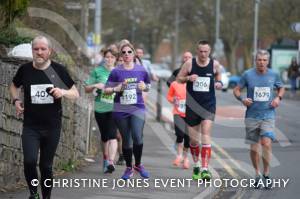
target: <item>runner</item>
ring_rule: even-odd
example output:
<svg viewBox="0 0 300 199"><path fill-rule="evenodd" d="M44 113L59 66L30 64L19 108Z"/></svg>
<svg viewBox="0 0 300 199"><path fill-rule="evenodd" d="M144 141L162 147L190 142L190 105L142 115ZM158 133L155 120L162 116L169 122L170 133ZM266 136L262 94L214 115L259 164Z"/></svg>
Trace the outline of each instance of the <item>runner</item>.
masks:
<svg viewBox="0 0 300 199"><path fill-rule="evenodd" d="M194 164L192 179L199 179L210 180L212 176L208 169L208 166L211 155L211 130L215 115L216 105L215 88L221 90L222 86L220 68L219 62L209 58L211 50L210 44L206 41L199 41L197 48L197 57L189 60L183 65L177 77L177 80L182 83L187 82L186 86L187 90L186 113L186 121L189 131L191 153L193 158ZM201 141L202 145L201 152L201 164L202 170L200 173L200 165L199 156L200 152L199 143L200 131L201 133Z"/></svg>
<svg viewBox="0 0 300 199"><path fill-rule="evenodd" d="M250 145L250 156L256 175L256 188L260 188L258 183L260 179L262 179L259 166L260 159L259 155L260 145L262 148L263 174L263 180L265 181L270 180L270 163L272 154L272 142L275 138L274 134L275 126L275 110L279 105L285 91L282 83L279 77L280 76L267 67L269 62L270 54L265 50L259 50L256 55L256 67L250 69L244 72L238 85L234 89L234 94L237 99L243 103L247 108L245 119L246 133L246 143ZM243 97L240 91L245 87L247 90L247 96ZM272 183L269 183L264 187L268 189L272 187ZM272 91L277 88L277 95Z"/></svg>
<svg viewBox="0 0 300 199"><path fill-rule="evenodd" d="M116 139L117 135L117 129L112 116L113 102L115 94L109 95L104 94L103 90L106 82L111 71L114 67L116 62L116 52L111 49L104 49L103 52L104 59L103 61L103 65L96 67L91 71L90 76L85 82L85 92L89 93L93 92L95 96L94 111L95 109L95 118L97 122L101 135L102 144L103 160L103 173L111 173L115 170L114 161L117 150L118 143Z"/></svg>
<svg viewBox="0 0 300 199"><path fill-rule="evenodd" d="M193 58L193 56L191 52L187 51L182 54L182 59L181 66L173 71L172 75L170 76L166 82L167 86L170 87L170 84L174 81L176 81L176 78L181 68L186 61Z"/></svg>
<svg viewBox="0 0 300 199"><path fill-rule="evenodd" d="M173 105L174 127L176 136L176 147L177 154L175 160L173 161L173 165L176 166L180 166L183 161L183 165L182 167L187 170L190 166L189 159L188 160L189 139L187 127L185 120L186 98L186 84L182 84L175 81L173 82L172 82L169 90L167 95L167 99L170 103L174 104Z"/></svg>
<svg viewBox="0 0 300 199"><path fill-rule="evenodd" d="M117 150L119 154L119 157L116 163L118 165L124 165L125 162L122 150L122 137L119 131L120 130L117 130L117 134L118 148ZM124 64L122 55L119 51L117 59L117 64L116 64L117 66L123 64L123 62Z"/></svg>
<svg viewBox="0 0 300 199"><path fill-rule="evenodd" d="M122 179L126 180L133 176L133 170L139 172L142 177L149 178L149 173L141 163L143 147L143 132L145 120L145 105L142 96L142 91L149 91L150 83L149 77L145 69L140 65L134 64L135 50L131 44L125 44L121 47L121 51L124 60L124 64L117 66L111 73L107 82L105 92L109 94L116 93L113 115L122 136L123 144L123 153L126 163L126 168L124 174L122 175ZM135 162L134 169L132 166L132 156L134 154Z"/></svg>
<svg viewBox="0 0 300 199"><path fill-rule="evenodd" d="M77 99L79 95L73 81L66 70L64 66L50 60L50 56L52 51L50 42L45 36L36 36L32 42L32 46L33 62L21 65L13 79L10 87L10 91L18 117L24 112L24 117L22 135L22 144L24 159L24 173L30 193L29 199L40 199L36 186L32 186L32 180L38 180L37 163L38 156L40 151L39 167L41 176L41 181L40 181L43 199L50 199L51 195L53 174L52 170L53 160L59 141L62 122L62 108L61 99L64 97L70 99ZM21 89L22 86L24 93L24 107L20 97Z"/></svg>

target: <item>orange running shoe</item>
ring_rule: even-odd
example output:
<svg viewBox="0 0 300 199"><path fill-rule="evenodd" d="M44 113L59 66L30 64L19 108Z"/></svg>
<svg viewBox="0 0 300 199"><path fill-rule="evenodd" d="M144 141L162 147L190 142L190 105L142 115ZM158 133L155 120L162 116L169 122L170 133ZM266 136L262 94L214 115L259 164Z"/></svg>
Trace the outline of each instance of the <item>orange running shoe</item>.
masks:
<svg viewBox="0 0 300 199"><path fill-rule="evenodd" d="M175 160L173 161L173 165L179 167L182 161L182 157L178 156L177 156Z"/></svg>
<svg viewBox="0 0 300 199"><path fill-rule="evenodd" d="M188 158L186 158L188 157L184 158L183 163L183 169L189 169L190 167L190 163Z"/></svg>

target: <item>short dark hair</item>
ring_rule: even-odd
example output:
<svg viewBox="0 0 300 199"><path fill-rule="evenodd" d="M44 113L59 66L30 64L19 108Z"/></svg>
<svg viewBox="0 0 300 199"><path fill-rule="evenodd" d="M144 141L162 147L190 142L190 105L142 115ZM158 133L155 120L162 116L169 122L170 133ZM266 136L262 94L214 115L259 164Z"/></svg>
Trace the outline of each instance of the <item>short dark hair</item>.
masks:
<svg viewBox="0 0 300 199"><path fill-rule="evenodd" d="M206 40L199 40L198 43L198 45L209 45L210 47L210 43Z"/></svg>
<svg viewBox="0 0 300 199"><path fill-rule="evenodd" d="M111 53L113 56L117 58L118 54L119 53L113 50L114 49L107 48L105 49L103 49L103 56L105 57L107 53Z"/></svg>

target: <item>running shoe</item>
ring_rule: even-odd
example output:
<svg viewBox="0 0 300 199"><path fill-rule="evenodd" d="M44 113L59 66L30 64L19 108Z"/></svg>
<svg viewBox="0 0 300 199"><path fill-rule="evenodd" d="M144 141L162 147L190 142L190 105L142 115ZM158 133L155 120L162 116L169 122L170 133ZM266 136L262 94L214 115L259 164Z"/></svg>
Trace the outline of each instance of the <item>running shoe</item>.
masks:
<svg viewBox="0 0 300 199"><path fill-rule="evenodd" d="M261 175L257 175L255 178L255 184L254 182L255 189L260 189L261 187L261 186L260 182L262 178L261 179Z"/></svg>
<svg viewBox="0 0 300 199"><path fill-rule="evenodd" d="M109 164L107 167L107 172L105 173L113 173L115 170L115 166L113 164Z"/></svg>
<svg viewBox="0 0 300 199"><path fill-rule="evenodd" d="M273 185L271 178L268 176L263 175L264 185L265 189L271 189Z"/></svg>
<svg viewBox="0 0 300 199"><path fill-rule="evenodd" d="M185 169L189 169L190 167L190 163L188 158L186 158L188 157L184 158L183 163L183 167L181 168Z"/></svg>
<svg viewBox="0 0 300 199"><path fill-rule="evenodd" d="M29 199L40 199L39 194L37 193L30 195Z"/></svg>
<svg viewBox="0 0 300 199"><path fill-rule="evenodd" d="M173 160L173 165L179 167L182 161L182 157L178 156Z"/></svg>
<svg viewBox="0 0 300 199"><path fill-rule="evenodd" d="M130 179L133 175L133 171L132 167L126 167L126 168L121 178L124 180L126 180Z"/></svg>
<svg viewBox="0 0 300 199"><path fill-rule="evenodd" d="M109 161L107 160L103 160L103 172L106 173L108 172L108 168L107 168L109 164Z"/></svg>
<svg viewBox="0 0 300 199"><path fill-rule="evenodd" d="M118 165L124 165L125 163L124 157L122 153L121 155L120 153L119 158L116 163Z"/></svg>
<svg viewBox="0 0 300 199"><path fill-rule="evenodd" d="M150 176L149 172L147 171L143 165L138 165L140 166L134 166L134 170L139 173L141 177L145 178L149 178Z"/></svg>
<svg viewBox="0 0 300 199"><path fill-rule="evenodd" d="M207 170L203 170L201 173L201 179L205 181L210 181L212 177L211 173Z"/></svg>
<svg viewBox="0 0 300 199"><path fill-rule="evenodd" d="M195 180L201 179L200 172L200 167L195 167L194 166L193 171L192 179Z"/></svg>

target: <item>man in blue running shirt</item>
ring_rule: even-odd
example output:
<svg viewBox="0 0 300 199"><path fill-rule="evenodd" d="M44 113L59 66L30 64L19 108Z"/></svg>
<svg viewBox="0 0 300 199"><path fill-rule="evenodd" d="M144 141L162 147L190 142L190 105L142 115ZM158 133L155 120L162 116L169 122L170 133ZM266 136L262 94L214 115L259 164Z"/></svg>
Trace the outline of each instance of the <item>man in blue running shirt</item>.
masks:
<svg viewBox="0 0 300 199"><path fill-rule="evenodd" d="M256 175L256 181L255 185L258 189L259 180L266 182L263 186L267 189L272 187L271 181L269 176L272 147L272 142L275 138L274 134L275 126L275 110L279 105L285 91L278 74L277 74L272 70L267 67L268 66L270 54L265 50L259 50L256 55L256 67L250 69L244 72L238 85L233 89L234 96L247 107L245 119L246 135L246 143L250 145L250 156ZM259 149L261 145L262 150L263 172L263 180L260 172L259 165L260 158L259 155ZM247 96L242 96L241 91L244 87L247 89ZM275 88L276 92L273 92Z"/></svg>

